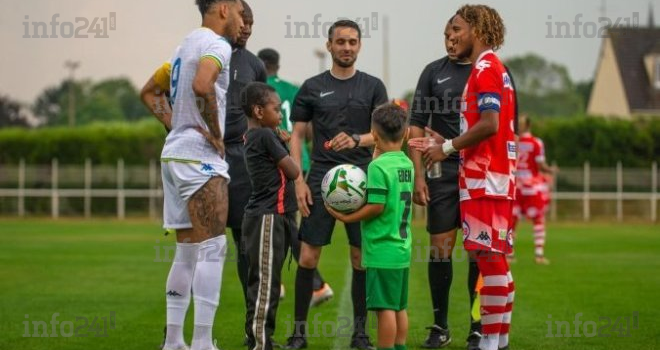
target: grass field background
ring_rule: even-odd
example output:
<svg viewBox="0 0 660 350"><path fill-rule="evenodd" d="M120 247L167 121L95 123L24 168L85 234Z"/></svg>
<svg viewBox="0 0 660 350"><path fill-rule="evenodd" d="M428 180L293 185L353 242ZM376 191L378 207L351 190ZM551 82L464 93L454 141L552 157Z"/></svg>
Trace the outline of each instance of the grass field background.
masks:
<svg viewBox="0 0 660 350"><path fill-rule="evenodd" d="M173 255L174 236L164 237L157 223L147 221L75 220L27 220L1 219L0 224L0 349L133 349L156 350L160 344L165 317L164 285ZM512 267L516 288L511 341L511 349L660 349L660 231L657 226L641 224L600 224L563 223L549 225L547 254L552 263L548 267L533 264L533 248L530 226L522 225L517 243L517 261ZM350 338L350 268L345 234L338 228L331 246L324 248L320 266L322 274L335 291L335 299L310 311L310 323L317 316L317 337L309 339L310 349L347 349ZM409 349L418 349L427 332L424 327L432 324L432 310L427 281L426 249L428 237L420 223L414 226L414 246L410 285L409 312L410 322ZM225 264L221 301L216 317L214 336L224 350L242 349L244 308L234 260ZM456 252L449 321L454 341L448 349L464 349L469 319L466 280L467 262L464 254ZM295 268L294 262L282 272L287 296L279 307L276 340L283 343L292 324ZM549 332L548 321L570 321L570 334L575 334L573 321L578 313L582 322L595 321L604 336L585 337L582 325L579 337L557 337L556 323ZM34 337L32 322L27 338L24 321L45 321L51 334L50 320L58 312L58 337ZM89 337L62 337L62 331L73 331L60 322L70 321L77 327L85 327L85 318L89 327L78 330ZM186 339L190 342L192 323L190 311L186 326ZM115 314L115 327L111 330L108 317ZM375 323L371 323L371 338L375 340ZM103 316L108 321L103 332ZM593 332L593 323L586 331Z"/></svg>

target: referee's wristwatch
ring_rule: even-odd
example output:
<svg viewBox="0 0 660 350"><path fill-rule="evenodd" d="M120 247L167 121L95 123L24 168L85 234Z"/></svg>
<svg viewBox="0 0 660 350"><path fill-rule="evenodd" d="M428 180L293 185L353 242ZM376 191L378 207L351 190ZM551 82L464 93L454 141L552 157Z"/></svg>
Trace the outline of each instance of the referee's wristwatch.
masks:
<svg viewBox="0 0 660 350"><path fill-rule="evenodd" d="M354 149L355 148L357 148L359 146L361 138L359 134L352 134L351 137L355 143Z"/></svg>

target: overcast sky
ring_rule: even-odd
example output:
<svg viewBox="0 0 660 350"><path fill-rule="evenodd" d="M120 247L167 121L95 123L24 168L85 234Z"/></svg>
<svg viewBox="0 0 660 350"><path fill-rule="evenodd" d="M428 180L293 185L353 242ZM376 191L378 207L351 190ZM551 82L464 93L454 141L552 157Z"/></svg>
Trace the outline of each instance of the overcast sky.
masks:
<svg viewBox="0 0 660 350"><path fill-rule="evenodd" d="M175 48L189 32L200 25L201 21L193 0L174 0L170 1L138 0L93 1L75 0L0 0L0 35L3 51L0 55L0 93L30 104L44 88L57 84L69 74L63 65L66 60L81 61L81 66L76 72L76 78L90 78L94 80L120 76L128 77L139 88L158 65L169 59ZM357 63L358 69L383 78L383 18L389 18L390 75L388 90L391 97L399 97L407 90L414 89L419 75L426 64L444 55L442 30L447 20L465 0L335 0L331 1L295 0L249 0L255 14L255 24L248 48L256 53L260 48L273 47L282 53L280 77L299 83L319 72L319 61L314 54L315 49L324 48L325 36L320 32L324 22L332 22L341 17L360 19L360 25L369 25ZM648 25L649 3L658 11L660 0L603 1L599 0L488 0L483 2L497 9L503 18L507 29L505 45L499 52L503 58L534 52L551 61L566 65L574 81L593 79L602 39L594 36L594 31L605 23L597 19L604 14L613 23ZM107 30L108 38L93 38L93 32L86 38L62 38L61 33L85 24L81 17L92 23L97 16L100 27L111 12L115 12L116 30ZM51 17L58 13L58 38L25 38L27 23L29 37L34 34L32 22L47 22L48 35L52 35ZM579 34L580 38L547 38L557 34L556 21L569 23L571 35ZM302 21L310 28L309 33L313 37L315 16L319 22L319 38L295 38L296 34L305 35L304 30L296 32ZM576 28L573 23L577 15L581 23Z"/></svg>

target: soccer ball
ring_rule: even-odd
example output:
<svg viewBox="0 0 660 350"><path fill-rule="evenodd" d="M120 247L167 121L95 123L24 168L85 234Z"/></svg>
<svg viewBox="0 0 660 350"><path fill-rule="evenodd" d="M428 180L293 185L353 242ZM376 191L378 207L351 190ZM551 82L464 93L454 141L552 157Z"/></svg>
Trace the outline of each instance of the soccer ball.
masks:
<svg viewBox="0 0 660 350"><path fill-rule="evenodd" d="M366 182L367 178L365 172L357 166L347 164L343 164L333 168L326 173L321 185L322 197L325 203L334 209L338 211L346 213L355 211L364 205L366 201Z"/></svg>

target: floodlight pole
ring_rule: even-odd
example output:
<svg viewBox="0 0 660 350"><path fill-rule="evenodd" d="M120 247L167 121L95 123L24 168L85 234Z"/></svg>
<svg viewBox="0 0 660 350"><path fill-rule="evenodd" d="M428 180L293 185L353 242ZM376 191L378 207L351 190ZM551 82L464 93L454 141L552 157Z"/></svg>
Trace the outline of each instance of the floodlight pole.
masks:
<svg viewBox="0 0 660 350"><path fill-rule="evenodd" d="M74 61L68 60L64 64L65 68L69 70L69 95L68 118L68 122L70 127L74 127L76 123L75 112L75 97L74 76L74 71L80 67L80 61Z"/></svg>

